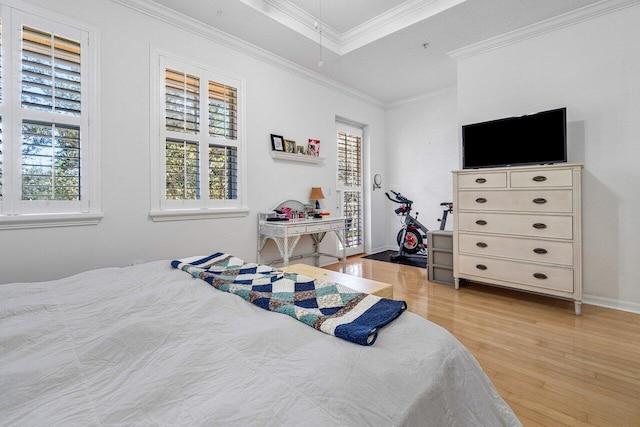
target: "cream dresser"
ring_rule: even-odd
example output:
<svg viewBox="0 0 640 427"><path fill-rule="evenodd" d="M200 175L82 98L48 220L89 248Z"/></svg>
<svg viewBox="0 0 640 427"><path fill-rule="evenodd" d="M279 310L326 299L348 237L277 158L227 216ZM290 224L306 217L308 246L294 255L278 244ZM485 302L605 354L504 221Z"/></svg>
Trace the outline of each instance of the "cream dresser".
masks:
<svg viewBox="0 0 640 427"><path fill-rule="evenodd" d="M581 212L581 164L564 164L511 167L453 171L454 193L454 234L453 238L454 270L454 283L457 290L461 280L490 284L574 300L576 314L580 314L582 295Z"/></svg>

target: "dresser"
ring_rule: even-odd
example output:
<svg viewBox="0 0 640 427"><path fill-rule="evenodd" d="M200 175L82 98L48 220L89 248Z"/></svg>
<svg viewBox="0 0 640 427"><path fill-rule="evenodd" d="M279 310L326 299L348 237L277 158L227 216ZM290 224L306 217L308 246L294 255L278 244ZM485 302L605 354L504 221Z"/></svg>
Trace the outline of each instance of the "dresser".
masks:
<svg viewBox="0 0 640 427"><path fill-rule="evenodd" d="M455 288L458 289L461 280L494 285L573 300L576 314L580 314L582 297L581 208L581 178L582 164L564 164L514 167L453 171L454 195L453 274Z"/></svg>

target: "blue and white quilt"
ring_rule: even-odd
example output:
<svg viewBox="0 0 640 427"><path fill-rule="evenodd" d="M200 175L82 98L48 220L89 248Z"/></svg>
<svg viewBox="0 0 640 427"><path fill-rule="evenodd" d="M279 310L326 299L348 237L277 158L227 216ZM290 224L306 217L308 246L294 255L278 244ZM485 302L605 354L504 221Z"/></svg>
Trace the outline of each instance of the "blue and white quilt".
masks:
<svg viewBox="0 0 640 427"><path fill-rule="evenodd" d="M228 254L219 252L203 258L192 258L172 261L171 265L207 282L217 289L237 295L266 310L286 314L322 332L362 345L372 345L377 337L378 329L397 318L406 308L407 303L358 292L337 283L318 280L294 273L283 272L272 267L254 263L246 263L241 259Z"/></svg>

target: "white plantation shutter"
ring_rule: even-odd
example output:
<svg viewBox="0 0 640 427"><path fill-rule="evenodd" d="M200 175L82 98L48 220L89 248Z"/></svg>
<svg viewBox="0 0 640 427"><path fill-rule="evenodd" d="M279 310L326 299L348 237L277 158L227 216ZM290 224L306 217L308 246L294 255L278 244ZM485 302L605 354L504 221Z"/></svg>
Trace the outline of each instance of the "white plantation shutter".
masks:
<svg viewBox="0 0 640 427"><path fill-rule="evenodd" d="M237 140L237 89L230 86L215 82L210 81L208 86L209 112L209 135L213 137L219 137L233 140Z"/></svg>
<svg viewBox="0 0 640 427"><path fill-rule="evenodd" d="M1 209L3 197L3 139L3 114L5 109L4 102L3 92L4 86L4 80L3 63L4 61L2 57L3 33L4 28L2 24L2 20L0 18L0 214L2 213L2 209Z"/></svg>
<svg viewBox="0 0 640 427"><path fill-rule="evenodd" d="M237 199L238 195L237 179L238 169L237 148L233 147L219 146L210 145L209 150L209 191L210 199L214 200Z"/></svg>
<svg viewBox="0 0 640 427"><path fill-rule="evenodd" d="M80 200L80 135L78 127L24 121L22 128L22 200Z"/></svg>
<svg viewBox="0 0 640 427"><path fill-rule="evenodd" d="M195 200L200 198L200 190L199 165L200 159L198 147L198 143L184 140L180 141L168 139L166 143L166 195L167 199L178 200Z"/></svg>
<svg viewBox="0 0 640 427"><path fill-rule="evenodd" d="M62 37L27 26L23 26L22 33L22 84L21 99L23 108L33 110L53 111L57 113L79 116L81 112L81 73L80 42Z"/></svg>
<svg viewBox="0 0 640 427"><path fill-rule="evenodd" d="M165 103L166 127L167 131L182 132L196 134L199 132L200 115L200 81L198 77L182 72L166 68L165 73L166 98Z"/></svg>
<svg viewBox="0 0 640 427"><path fill-rule="evenodd" d="M165 68L165 126L167 133L165 149L166 181L166 200L200 200L200 143L198 135L200 131L200 80L197 76L169 68ZM177 139L173 133L193 135L192 139Z"/></svg>
<svg viewBox="0 0 640 427"><path fill-rule="evenodd" d="M80 117L82 112L81 51L80 41L75 40L29 26L23 24L21 40L21 107L23 119L21 125L22 130L21 161L21 200L26 201L80 201L82 197L81 186L81 122L68 116ZM42 115L33 114L29 111L38 111L48 114Z"/></svg>
<svg viewBox="0 0 640 427"><path fill-rule="evenodd" d="M3 125L2 118L0 115L0 203L3 199L3 147Z"/></svg>
<svg viewBox="0 0 640 427"><path fill-rule="evenodd" d="M356 129L352 131L344 131L340 128L346 128L346 125L338 123L337 141L338 163L338 188L342 194L342 214L346 219L345 240L345 246L349 255L362 252L364 244L363 233L363 200L362 177L362 129Z"/></svg>
<svg viewBox="0 0 640 427"><path fill-rule="evenodd" d="M89 115L95 112L94 94L89 92L97 90L92 70L98 60L90 47L93 31L72 23L72 19L65 19L65 23L27 13L29 8L26 4L23 11L6 6L1 7L0 44L4 50L0 62L0 227L46 227L56 225L75 225L96 224L102 216L99 204L99 177L94 166L99 165L98 136L90 125Z"/></svg>
<svg viewBox="0 0 640 427"><path fill-rule="evenodd" d="M233 78L221 77L207 69L159 55L159 65L163 77L160 116L160 147L159 160L164 163L159 166L161 179L158 212L184 210L204 211L201 210L244 208L240 178L241 171L240 148L242 144L240 128L239 98L241 81ZM152 211L152 219L162 219L168 216Z"/></svg>

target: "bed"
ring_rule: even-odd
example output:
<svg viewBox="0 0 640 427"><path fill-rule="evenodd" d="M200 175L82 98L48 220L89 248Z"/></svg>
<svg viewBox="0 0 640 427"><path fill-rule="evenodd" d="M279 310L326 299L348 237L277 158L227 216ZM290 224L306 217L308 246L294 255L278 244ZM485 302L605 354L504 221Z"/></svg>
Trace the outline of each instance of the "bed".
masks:
<svg viewBox="0 0 640 427"><path fill-rule="evenodd" d="M382 329L373 345L360 345L314 329L286 315L265 310L232 293L220 291L203 280L172 266L168 259L124 268L97 269L57 281L0 285L0 424L10 426L34 425L87 426L134 425L184 425L425 426L504 426L521 425L468 350L444 329L406 310Z"/></svg>

